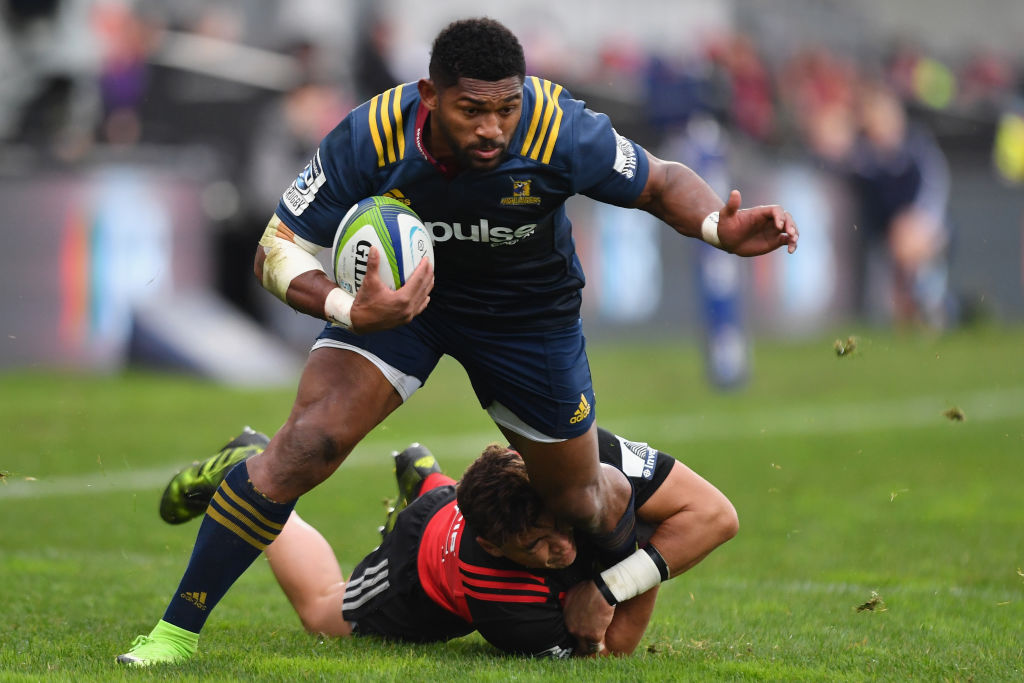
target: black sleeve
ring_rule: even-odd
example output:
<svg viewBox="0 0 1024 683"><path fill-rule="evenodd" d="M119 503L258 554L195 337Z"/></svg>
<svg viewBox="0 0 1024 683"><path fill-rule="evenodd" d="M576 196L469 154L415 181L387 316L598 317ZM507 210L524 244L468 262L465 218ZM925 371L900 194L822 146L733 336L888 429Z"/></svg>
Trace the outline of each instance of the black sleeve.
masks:
<svg viewBox="0 0 1024 683"><path fill-rule="evenodd" d="M473 625L488 642L506 653L536 657L566 658L571 656L576 643L575 639L566 629L560 604L550 600L541 603L499 602L466 597L473 617Z"/></svg>
<svg viewBox="0 0 1024 683"><path fill-rule="evenodd" d="M675 458L652 447L646 443L629 441L599 427L598 431L599 455L601 462L611 465L624 472L629 479L635 491L635 508L641 507L664 482L675 463Z"/></svg>

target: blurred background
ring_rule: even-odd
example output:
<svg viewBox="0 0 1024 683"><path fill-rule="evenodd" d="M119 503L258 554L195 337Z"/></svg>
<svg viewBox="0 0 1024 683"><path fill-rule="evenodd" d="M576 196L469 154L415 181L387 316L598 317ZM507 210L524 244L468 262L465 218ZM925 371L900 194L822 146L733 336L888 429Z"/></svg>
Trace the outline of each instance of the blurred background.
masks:
<svg viewBox="0 0 1024 683"><path fill-rule="evenodd" d="M431 38L451 19L485 14L503 21L522 39L530 72L561 83L655 155L688 163L724 197L733 186L742 190L745 204L782 203L802 229L799 252L743 261L676 235L646 215L574 199L570 204L576 242L588 276L583 316L589 339L675 336L704 344L709 380L722 387L741 386L749 373L749 345L760 336L802 337L870 327L898 327L934 335L983 322L1014 323L1024 319L1024 43L1024 4L1014 0L842 0L637 0L621 2L338 0L0 0L0 197L3 243L0 253L0 371L31 366L110 371L137 364L186 370L231 384L286 384L294 381L310 341L323 324L295 313L259 288L251 274L252 252L280 195L306 163L321 138L354 106L394 84L425 77Z"/></svg>

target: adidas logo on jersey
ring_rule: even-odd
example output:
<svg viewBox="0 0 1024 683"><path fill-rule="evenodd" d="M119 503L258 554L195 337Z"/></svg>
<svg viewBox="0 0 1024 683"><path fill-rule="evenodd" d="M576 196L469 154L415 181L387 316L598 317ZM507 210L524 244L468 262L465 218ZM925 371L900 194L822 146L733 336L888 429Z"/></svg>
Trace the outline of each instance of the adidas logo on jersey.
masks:
<svg viewBox="0 0 1024 683"><path fill-rule="evenodd" d="M581 399L579 405L570 421L571 424L576 424L582 421L588 417L591 411L591 407L584 394L581 394Z"/></svg>
<svg viewBox="0 0 1024 683"><path fill-rule="evenodd" d="M181 598L189 602L202 611L206 611L208 608L206 604L207 592L186 592L179 594Z"/></svg>
<svg viewBox="0 0 1024 683"><path fill-rule="evenodd" d="M536 224L528 224L513 228L498 226L491 226L486 219L481 219L479 224L472 224L466 228L461 223L431 222L426 222L425 226L429 230L435 244L453 239L461 241L468 241L491 244L491 246L508 246L530 237L535 233Z"/></svg>

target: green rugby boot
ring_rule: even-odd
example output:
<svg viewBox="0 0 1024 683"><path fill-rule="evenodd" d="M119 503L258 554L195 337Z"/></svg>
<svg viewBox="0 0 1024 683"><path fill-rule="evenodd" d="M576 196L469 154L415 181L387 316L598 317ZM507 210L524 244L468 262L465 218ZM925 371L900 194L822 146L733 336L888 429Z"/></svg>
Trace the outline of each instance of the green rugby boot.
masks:
<svg viewBox="0 0 1024 683"><path fill-rule="evenodd" d="M419 443L414 443L400 452L393 452L394 469L399 491L399 496L393 507L388 508L386 520L384 525L380 530L383 537L393 529L399 513L410 503L418 497L423 482L430 474L442 472L440 465L430 451Z"/></svg>
<svg viewBox="0 0 1024 683"><path fill-rule="evenodd" d="M128 652L117 656L116 662L133 667L145 667L157 664L181 663L189 659L197 652L199 634L194 633L160 620L148 636L144 635L137 636Z"/></svg>
<svg viewBox="0 0 1024 683"><path fill-rule="evenodd" d="M251 456L263 452L270 440L265 434L256 432L247 426L242 433L228 443L217 453L204 461L196 462L176 474L168 484L160 500L159 512L162 519L169 524L181 524L203 514L221 482L233 466Z"/></svg>

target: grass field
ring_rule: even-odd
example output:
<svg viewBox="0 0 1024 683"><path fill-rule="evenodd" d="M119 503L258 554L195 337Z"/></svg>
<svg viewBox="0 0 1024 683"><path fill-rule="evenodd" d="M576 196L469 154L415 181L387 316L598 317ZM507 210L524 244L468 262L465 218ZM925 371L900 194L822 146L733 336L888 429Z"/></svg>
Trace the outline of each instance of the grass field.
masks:
<svg viewBox="0 0 1024 683"><path fill-rule="evenodd" d="M294 390L240 391L179 377L137 373L104 378L23 372L0 374L0 574L0 680L115 680L135 678L293 680L761 680L896 680L1008 681L1024 679L1024 329L985 328L934 339L861 331L854 355L837 358L830 336L813 342L757 344L752 383L742 392L718 395L706 386L695 346L595 346L591 349L600 423L634 440L645 440L687 462L730 496L740 513L741 533L691 572L663 586L652 624L635 657L600 661L521 661L501 657L476 635L444 645L414 646L359 640L323 642L304 633L262 559L233 588L207 623L198 658L179 668L150 671L118 670L112 659L159 618L188 558L197 526L167 527L155 514L159 491L178 466L215 450L245 423L271 433L286 417ZM298 509L334 544L345 572L375 544L385 497L395 495L387 453L418 439L432 448L449 472L456 473L497 433L476 405L459 366L444 362L426 387L361 445L331 480L301 500Z"/></svg>

